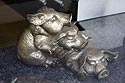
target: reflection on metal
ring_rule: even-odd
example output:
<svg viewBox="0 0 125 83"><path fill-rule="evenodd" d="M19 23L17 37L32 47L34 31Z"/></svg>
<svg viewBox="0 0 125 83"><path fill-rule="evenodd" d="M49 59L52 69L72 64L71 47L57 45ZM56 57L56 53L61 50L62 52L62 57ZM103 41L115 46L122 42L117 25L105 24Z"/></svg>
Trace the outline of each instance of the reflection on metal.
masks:
<svg viewBox="0 0 125 83"><path fill-rule="evenodd" d="M54 9L46 7L43 7L36 12L38 13L33 14L29 14L28 13L27 18L30 23L29 27L23 32L19 39L17 49L18 47L18 58L22 60L24 62L31 65L48 66L52 64L54 64L59 60L65 64L68 68L79 76L79 77L96 76L98 79L106 77L109 75L109 72L107 68L108 61L111 61L117 58L118 57L118 53L111 52L104 49L100 49L88 46L88 42L90 38L78 30L78 28L72 21L71 23L72 16L71 14L67 14L55 11Z"/></svg>

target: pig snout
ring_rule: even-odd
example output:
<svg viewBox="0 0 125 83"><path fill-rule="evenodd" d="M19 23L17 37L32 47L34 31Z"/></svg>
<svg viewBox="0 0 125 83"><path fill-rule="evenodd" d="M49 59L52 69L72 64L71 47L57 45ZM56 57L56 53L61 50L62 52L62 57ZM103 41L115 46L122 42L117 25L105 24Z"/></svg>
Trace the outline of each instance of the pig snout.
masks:
<svg viewBox="0 0 125 83"><path fill-rule="evenodd" d="M105 68L107 67L102 64L97 64L95 69L95 73L96 73L98 79L104 78L108 76L109 74L109 70Z"/></svg>

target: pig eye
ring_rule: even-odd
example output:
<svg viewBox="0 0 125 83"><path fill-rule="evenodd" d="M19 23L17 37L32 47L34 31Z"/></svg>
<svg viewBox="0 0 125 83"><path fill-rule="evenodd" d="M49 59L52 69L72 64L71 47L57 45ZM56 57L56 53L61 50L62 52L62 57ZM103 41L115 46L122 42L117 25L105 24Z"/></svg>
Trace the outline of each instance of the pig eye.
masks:
<svg viewBox="0 0 125 83"><path fill-rule="evenodd" d="M106 58L104 57L102 57L100 61L105 62Z"/></svg>
<svg viewBox="0 0 125 83"><path fill-rule="evenodd" d="M96 62L94 61L90 61L91 66L92 65L96 64Z"/></svg>
<svg viewBox="0 0 125 83"><path fill-rule="evenodd" d="M50 24L51 24L57 20L56 17L57 16L53 16L50 20L49 19L47 23Z"/></svg>
<svg viewBox="0 0 125 83"><path fill-rule="evenodd" d="M104 62L105 60L105 58L102 58L101 61Z"/></svg>
<svg viewBox="0 0 125 83"><path fill-rule="evenodd" d="M54 15L51 19L52 22L58 19L57 18L55 15Z"/></svg>
<svg viewBox="0 0 125 83"><path fill-rule="evenodd" d="M72 40L75 39L71 36L67 37L68 40Z"/></svg>
<svg viewBox="0 0 125 83"><path fill-rule="evenodd" d="M53 15L52 21L55 21L56 19L55 15L54 17Z"/></svg>
<svg viewBox="0 0 125 83"><path fill-rule="evenodd" d="M38 17L40 19L45 19L45 16L39 14Z"/></svg>

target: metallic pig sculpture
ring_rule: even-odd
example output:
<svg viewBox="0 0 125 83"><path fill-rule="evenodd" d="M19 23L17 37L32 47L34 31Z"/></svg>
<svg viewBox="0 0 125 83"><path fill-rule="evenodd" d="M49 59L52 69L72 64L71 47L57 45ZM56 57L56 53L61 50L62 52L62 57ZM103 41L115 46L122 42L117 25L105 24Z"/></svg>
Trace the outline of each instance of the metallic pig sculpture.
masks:
<svg viewBox="0 0 125 83"><path fill-rule="evenodd" d="M30 23L29 27L23 32L19 39L17 47L18 51L18 58L20 59L27 64L38 66L48 66L52 64L56 63L57 60L59 60L68 67L68 68L79 76L85 78L83 77L92 76L96 76L98 79L106 77L109 75L109 72L107 68L108 61L111 61L117 58L118 57L118 53L111 52L104 49L100 49L88 46L88 42L90 38L78 30L78 28L72 21L71 23L72 16L71 14L67 14L55 11L54 9L46 7L43 7L36 12L38 13L33 14L29 14L27 15L27 19Z"/></svg>

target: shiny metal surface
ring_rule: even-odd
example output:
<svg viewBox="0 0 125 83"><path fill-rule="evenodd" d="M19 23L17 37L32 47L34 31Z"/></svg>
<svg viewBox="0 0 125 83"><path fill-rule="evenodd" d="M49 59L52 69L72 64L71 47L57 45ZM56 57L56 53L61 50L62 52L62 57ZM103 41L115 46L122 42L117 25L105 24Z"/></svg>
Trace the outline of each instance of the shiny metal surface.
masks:
<svg viewBox="0 0 125 83"><path fill-rule="evenodd" d="M55 11L54 9L46 7L44 7L40 9L34 14L29 14L27 15L27 19L30 23L29 27L23 32L19 39L17 48L18 50L18 58L20 59L27 64L33 65L46 66L46 67L52 64L55 64L57 60L60 60L64 64L72 71L77 74L81 79L81 77L83 78L89 76L96 76L98 79L107 77L109 74L109 70L106 68L108 64L108 61L111 61L117 58L118 57L118 53L111 52L104 49L100 49L92 47L89 47L88 44L90 37L87 36L78 30L78 27L72 22L71 21L72 17L71 14L67 14Z"/></svg>

